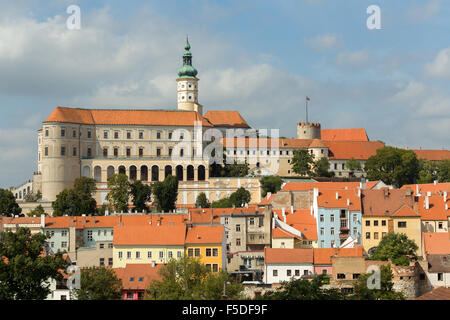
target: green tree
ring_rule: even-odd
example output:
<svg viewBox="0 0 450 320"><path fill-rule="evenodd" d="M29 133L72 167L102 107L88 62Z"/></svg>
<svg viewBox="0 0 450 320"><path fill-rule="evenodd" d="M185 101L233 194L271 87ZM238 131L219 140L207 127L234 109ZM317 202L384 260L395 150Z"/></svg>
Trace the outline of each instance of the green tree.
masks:
<svg viewBox="0 0 450 320"><path fill-rule="evenodd" d="M330 171L330 163L328 159L329 158L323 157L318 160L314 162L314 171L315 169L314 175L318 176L319 177L332 177L334 176L334 172L332 171Z"/></svg>
<svg viewBox="0 0 450 320"><path fill-rule="evenodd" d="M344 299L344 295L337 289L325 289L321 287L326 283L329 282L329 276L322 274L321 275L317 275L310 281L306 279L293 279L288 282L282 282L281 286L275 290L268 291L260 298L271 300L340 300Z"/></svg>
<svg viewBox="0 0 450 320"><path fill-rule="evenodd" d="M152 192L156 199L155 200L158 210L166 212L173 211L176 207L176 202L178 194L178 180L175 176L169 175L161 182L155 182L152 188Z"/></svg>
<svg viewBox="0 0 450 320"><path fill-rule="evenodd" d="M432 161L425 159L420 159L419 162L419 174L418 180L417 182L421 184L428 183L432 183L433 181L438 179L438 175L439 169L438 164Z"/></svg>
<svg viewBox="0 0 450 320"><path fill-rule="evenodd" d="M38 206L27 214L30 217L37 216L35 217L40 217L41 215L45 215L45 211L41 204L38 205Z"/></svg>
<svg viewBox="0 0 450 320"><path fill-rule="evenodd" d="M384 147L377 150L376 155L372 156L366 161L365 168L368 180L382 180L385 184L393 185L400 187L405 184L413 184L418 177L419 171L419 162L416 155L413 151L409 150L400 149L392 147Z"/></svg>
<svg viewBox="0 0 450 320"><path fill-rule="evenodd" d="M67 269L67 263L62 257L61 252L54 255L42 255L45 242L49 237L41 233L31 235L30 229L26 228L20 228L15 232L8 231L0 233L0 300L44 300L50 293L50 279L58 280L62 280L62 274L58 271Z"/></svg>
<svg viewBox="0 0 450 320"><path fill-rule="evenodd" d="M149 207L145 204L151 200L151 186L144 184L139 180L134 181L130 186L130 192L135 209L142 212L145 210L147 211Z"/></svg>
<svg viewBox="0 0 450 320"><path fill-rule="evenodd" d="M82 177L75 180L73 188L69 189L65 189L58 194L55 201L51 203L54 210L53 216L60 216L67 214L70 216L79 216L83 214L88 214L95 213L97 205L95 200L92 195L96 188L94 179Z"/></svg>
<svg viewBox="0 0 450 320"><path fill-rule="evenodd" d="M402 266L408 266L411 261L416 261L417 259L416 251L418 247L415 242L409 239L405 234L401 233L394 233L392 232L383 237L375 251L372 254L370 258L374 260L379 260L386 261L391 260L395 265Z"/></svg>
<svg viewBox="0 0 450 320"><path fill-rule="evenodd" d="M313 155L309 153L307 149L297 149L299 150L294 150L294 154L291 163L292 161L292 169L294 173L301 175L311 175L311 169L314 164L314 157Z"/></svg>
<svg viewBox="0 0 450 320"><path fill-rule="evenodd" d="M240 188L230 195L230 199L231 203L235 205L235 207L242 207L246 204L248 204L251 200L251 196L250 192L243 187L240 187Z"/></svg>
<svg viewBox="0 0 450 320"><path fill-rule="evenodd" d="M346 166L350 171L352 175L354 171L361 171L362 169L360 161L357 160L352 157L352 158L347 161L346 164Z"/></svg>
<svg viewBox="0 0 450 320"><path fill-rule="evenodd" d="M2 189L0 187L0 215L7 216L12 216L20 214L22 210L17 203L15 198L13 194L10 190Z"/></svg>
<svg viewBox="0 0 450 320"><path fill-rule="evenodd" d="M172 259L158 271L162 279L152 281L148 289L148 294L145 299L166 300L214 300L219 299L222 294L224 283L230 282L230 284L226 284L226 293L229 299L238 299L243 288L241 284L232 283L230 277L225 271L214 273L203 264L196 258L185 256L177 260Z"/></svg>
<svg viewBox="0 0 450 320"><path fill-rule="evenodd" d="M207 195L203 192L202 192L197 196L196 203L196 207L199 208L210 208L211 206L211 204L206 196Z"/></svg>
<svg viewBox="0 0 450 320"><path fill-rule="evenodd" d="M392 279L393 277L390 265L385 266L380 266L380 288L370 289L368 288L368 284L373 278L374 271L369 274L364 274L360 275L357 281L354 286L354 293L351 298L357 300L404 300L405 298L403 294L394 290L393 285ZM376 284L372 281L372 285ZM370 279L368 278L373 277Z"/></svg>
<svg viewBox="0 0 450 320"><path fill-rule="evenodd" d="M26 194L26 196L24 198L25 201L28 202L36 202L42 198L42 194L40 190L38 190L36 194L30 193Z"/></svg>
<svg viewBox="0 0 450 320"><path fill-rule="evenodd" d="M265 197L269 191L271 194L278 192L281 188L282 185L284 181L278 176L266 176L260 179L260 180L262 191L262 196Z"/></svg>
<svg viewBox="0 0 450 320"><path fill-rule="evenodd" d="M128 181L128 177L124 174L112 174L108 179L107 185L110 190L107 195L107 199L110 204L118 211L122 212L126 212L128 208L129 191L130 185Z"/></svg>
<svg viewBox="0 0 450 320"><path fill-rule="evenodd" d="M224 169L225 173L225 176L230 177L244 177L248 175L249 169L249 165L247 162L243 163L237 163L235 160L233 164L229 164L225 163Z"/></svg>
<svg viewBox="0 0 450 320"><path fill-rule="evenodd" d="M446 159L439 162L438 167L439 176L438 181L442 183L443 182L450 182L450 159Z"/></svg>
<svg viewBox="0 0 450 320"><path fill-rule="evenodd" d="M211 206L213 208L232 208L233 204L230 199L230 197L226 197L215 201L214 200Z"/></svg>
<svg viewBox="0 0 450 320"><path fill-rule="evenodd" d="M80 289L75 289L74 291L78 300L117 300L121 299L122 285L122 281L118 278L113 269L109 269L104 267L89 267L89 268L81 270Z"/></svg>

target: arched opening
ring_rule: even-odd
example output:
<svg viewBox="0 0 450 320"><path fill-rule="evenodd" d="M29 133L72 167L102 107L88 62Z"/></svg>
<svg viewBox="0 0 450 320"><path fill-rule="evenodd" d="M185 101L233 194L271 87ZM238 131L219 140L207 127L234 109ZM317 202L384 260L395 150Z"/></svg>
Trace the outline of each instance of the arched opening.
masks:
<svg viewBox="0 0 450 320"><path fill-rule="evenodd" d="M148 181L148 167L144 165L142 165L140 171L141 171L140 176L140 180L143 181Z"/></svg>
<svg viewBox="0 0 450 320"><path fill-rule="evenodd" d="M95 166L94 169L94 178L96 182L101 182L101 167L99 166Z"/></svg>
<svg viewBox="0 0 450 320"><path fill-rule="evenodd" d="M113 166L112 166L108 166L107 171L107 179L109 179L113 174L114 176L115 170Z"/></svg>
<svg viewBox="0 0 450 320"><path fill-rule="evenodd" d="M191 181L194 180L194 167L192 165L188 165L187 168L187 180Z"/></svg>
<svg viewBox="0 0 450 320"><path fill-rule="evenodd" d="M165 174L165 178L170 175L172 175L172 166L168 165L166 165L164 170Z"/></svg>
<svg viewBox="0 0 450 320"><path fill-rule="evenodd" d="M201 164L198 168L198 180L200 181L204 181L205 179L205 167L202 165Z"/></svg>
<svg viewBox="0 0 450 320"><path fill-rule="evenodd" d="M176 176L179 181L182 181L183 179L183 169L182 165L178 165L177 167L176 165Z"/></svg>
<svg viewBox="0 0 450 320"><path fill-rule="evenodd" d="M131 165L129 169L130 171L130 175L129 179L133 181L135 181L137 178L137 167L133 165L132 166Z"/></svg>
<svg viewBox="0 0 450 320"><path fill-rule="evenodd" d="M159 167L155 165L153 165L151 169L152 177L152 181L159 181Z"/></svg>
<svg viewBox="0 0 450 320"><path fill-rule="evenodd" d="M121 165L122 166L119 166L118 170L118 174L126 174L126 170L125 166Z"/></svg>
<svg viewBox="0 0 450 320"><path fill-rule="evenodd" d="M84 166L83 169L82 173L83 177L87 177L90 178L91 176L91 170L89 166Z"/></svg>

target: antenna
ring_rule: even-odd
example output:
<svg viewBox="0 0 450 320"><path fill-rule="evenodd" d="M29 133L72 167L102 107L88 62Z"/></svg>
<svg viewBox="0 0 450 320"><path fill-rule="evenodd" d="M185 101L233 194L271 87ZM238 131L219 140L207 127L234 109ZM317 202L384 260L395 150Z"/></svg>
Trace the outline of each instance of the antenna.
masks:
<svg viewBox="0 0 450 320"><path fill-rule="evenodd" d="M308 102L310 99L307 95L306 97L306 123L308 123Z"/></svg>

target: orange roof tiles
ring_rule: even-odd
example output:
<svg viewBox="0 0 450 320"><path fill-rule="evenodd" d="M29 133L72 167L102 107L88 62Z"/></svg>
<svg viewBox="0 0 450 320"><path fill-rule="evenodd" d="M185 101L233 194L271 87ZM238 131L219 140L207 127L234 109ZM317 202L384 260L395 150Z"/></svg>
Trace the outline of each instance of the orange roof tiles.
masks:
<svg viewBox="0 0 450 320"><path fill-rule="evenodd" d="M428 255L429 254L433 255L434 254L450 254L450 241L448 232L438 232L434 233L422 233L423 242L424 246L424 253Z"/></svg>
<svg viewBox="0 0 450 320"><path fill-rule="evenodd" d="M424 150L421 149L417 150L411 150L416 153L418 159L425 159L433 161L439 161L443 160L450 159L450 150Z"/></svg>
<svg viewBox="0 0 450 320"><path fill-rule="evenodd" d="M435 289L416 298L416 300L450 300L450 288L443 287L439 287Z"/></svg>
<svg viewBox="0 0 450 320"><path fill-rule="evenodd" d="M324 189L319 191L318 202L318 207L333 208L347 208L351 211L361 211L361 199L358 195L358 192L354 189L345 190L339 189L341 190L334 190ZM338 194L338 199L336 199L336 194Z"/></svg>
<svg viewBox="0 0 450 320"><path fill-rule="evenodd" d="M281 190L282 191L299 191L312 190L315 188L319 188L319 190L330 189L356 189L361 186L361 182L287 182ZM366 181L366 189L370 189L376 185L380 181Z"/></svg>
<svg viewBox="0 0 450 320"><path fill-rule="evenodd" d="M261 201L258 205L261 206L263 206L271 203L275 196L275 194L267 194Z"/></svg>
<svg viewBox="0 0 450 320"><path fill-rule="evenodd" d="M414 208L414 200L412 195L408 196L406 190L397 189L393 189L383 188L384 189L370 190L361 190L362 208L362 212L363 216L389 216L396 212L404 205Z"/></svg>
<svg viewBox="0 0 450 320"><path fill-rule="evenodd" d="M265 248L264 251L265 263L272 264L276 263L280 264L309 263L313 264L313 249L297 249L275 248Z"/></svg>
<svg viewBox="0 0 450 320"><path fill-rule="evenodd" d="M418 193L425 194L430 191L432 195L433 194L442 193L446 191L449 195L450 197L450 182L446 183L436 183L436 186L434 183L422 184L415 184L403 185L400 189L405 189L409 188L413 190L414 195L417 195L417 190L419 191Z"/></svg>
<svg viewBox="0 0 450 320"><path fill-rule="evenodd" d="M328 147L329 151L329 159L343 159L345 160L353 158L357 160L366 160L370 157L376 155L377 148L378 149L385 147L381 142L375 141L324 141Z"/></svg>
<svg viewBox="0 0 450 320"><path fill-rule="evenodd" d="M426 196L422 195L422 196L416 198L417 200L417 210L421 217L421 220L427 220L442 221L447 220L447 217L450 216L450 199L448 195L445 203L444 201L444 197L439 195L433 195L428 198L429 205L429 209L426 209L425 205L426 201ZM448 208L446 211L446 203Z"/></svg>
<svg viewBox="0 0 450 320"><path fill-rule="evenodd" d="M322 129L321 132L321 136L322 140L336 141L337 140L360 141L369 141L367 134L364 128L359 128L357 129Z"/></svg>
<svg viewBox="0 0 450 320"><path fill-rule="evenodd" d="M305 239L310 240L318 240L317 233L317 228L316 219L310 214L310 210L294 210L293 215L290 210L285 210L286 220L286 224L294 228L302 233ZM272 212L277 215L279 219L284 222L284 218L282 216L282 210L276 209ZM277 234L282 234L277 232Z"/></svg>
<svg viewBox="0 0 450 320"><path fill-rule="evenodd" d="M315 139L310 143L309 148L327 148L327 145L322 141L318 139Z"/></svg>
<svg viewBox="0 0 450 320"><path fill-rule="evenodd" d="M129 226L126 225L122 226L118 226L114 227L114 236L113 245L151 245L170 246L168 245L177 246L183 246L185 242L186 226L174 225L176 226L149 226L151 225L143 226Z"/></svg>
<svg viewBox="0 0 450 320"><path fill-rule="evenodd" d="M301 240L302 238L287 231L280 228L281 227L277 227L272 230L272 237L273 239L292 238L296 238Z"/></svg>
<svg viewBox="0 0 450 320"><path fill-rule="evenodd" d="M194 121L202 121L202 126L209 127L213 126L198 113L194 111L168 110L131 110L109 109L88 109L61 107L57 107L44 122L59 122L92 125L98 124L109 125L154 125L177 126L194 126Z"/></svg>
<svg viewBox="0 0 450 320"><path fill-rule="evenodd" d="M315 265L327 265L325 264L332 265L331 257L336 255L341 256L363 257L363 246L358 246L353 248L313 248L314 262Z"/></svg>
<svg viewBox="0 0 450 320"><path fill-rule="evenodd" d="M220 127L225 127L246 128L251 128L247 123L242 117L238 111L207 111L204 117L211 123L215 126Z"/></svg>
<svg viewBox="0 0 450 320"><path fill-rule="evenodd" d="M160 280L159 270L164 266L159 264L154 267L150 264L127 264L125 268L115 268L111 269L116 273L116 275L122 282L123 289L128 290L145 290L149 287L150 283L154 280Z"/></svg>
<svg viewBox="0 0 450 320"><path fill-rule="evenodd" d="M185 242L187 244L213 244L222 243L224 230L224 226L196 226L188 228Z"/></svg>
<svg viewBox="0 0 450 320"><path fill-rule="evenodd" d="M39 217L3 217L3 224L40 224L41 222L41 218ZM1 222L1 218L0 220Z"/></svg>
<svg viewBox="0 0 450 320"><path fill-rule="evenodd" d="M410 207L406 205L403 205L403 206L393 213L391 216L404 217L418 217L421 216L417 213Z"/></svg>

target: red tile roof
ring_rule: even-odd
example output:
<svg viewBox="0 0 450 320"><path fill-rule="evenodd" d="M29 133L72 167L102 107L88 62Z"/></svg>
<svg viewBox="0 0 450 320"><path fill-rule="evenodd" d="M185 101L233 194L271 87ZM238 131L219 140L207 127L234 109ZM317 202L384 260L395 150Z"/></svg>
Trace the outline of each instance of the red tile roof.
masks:
<svg viewBox="0 0 450 320"><path fill-rule="evenodd" d="M322 141L318 139L315 139L310 143L309 148L327 148L327 145Z"/></svg>
<svg viewBox="0 0 450 320"><path fill-rule="evenodd" d="M426 201L426 196L424 195L417 197L417 208L422 220L427 220L442 221L447 220L447 217L450 216L450 193L447 197L447 201L445 203L443 196L437 195L433 195L428 197L429 205L429 209L426 209L425 205ZM448 209L446 211L445 205L447 204Z"/></svg>
<svg viewBox="0 0 450 320"><path fill-rule="evenodd" d="M290 210L285 210L286 220L286 224L292 227L301 232L304 236L306 240L318 240L317 233L317 228L316 219L310 214L310 210L295 210L293 215ZM277 215L278 219L284 222L284 218L282 216L282 210L276 209L272 211ZM277 231L276 236L281 235L278 237L282 238L282 234Z"/></svg>
<svg viewBox="0 0 450 320"><path fill-rule="evenodd" d="M414 199L412 195L408 196L406 190L397 189L393 189L383 188L384 189L368 190L361 190L362 208L362 212L363 216L390 216L394 213L398 211L404 204L414 209Z"/></svg>
<svg viewBox="0 0 450 320"><path fill-rule="evenodd" d="M224 226L195 226L191 228L188 228L185 243L188 244L221 244L223 239L224 230Z"/></svg>
<svg viewBox="0 0 450 320"><path fill-rule="evenodd" d="M406 205L404 205L401 207L390 216L403 217L419 217L421 216L417 213L410 207Z"/></svg>
<svg viewBox="0 0 450 320"><path fill-rule="evenodd" d="M314 262L315 265L332 265L331 257L337 255L337 256L356 257L363 257L363 246L358 246L353 248L313 248Z"/></svg>
<svg viewBox="0 0 450 320"><path fill-rule="evenodd" d="M93 125L99 124L106 125L155 125L178 126L194 126L194 121L202 121L202 126L209 127L213 126L198 113L194 111L170 110L130 110L108 109L88 109L61 107L57 107L44 122L57 122Z"/></svg>
<svg viewBox="0 0 450 320"><path fill-rule="evenodd" d="M447 159L450 159L450 150L424 150L420 149L418 150L413 150L416 154L418 159L425 159L433 161L439 161Z"/></svg>
<svg viewBox="0 0 450 320"><path fill-rule="evenodd" d="M313 249L296 249L274 248L265 248L264 251L265 263L270 264L284 264L309 263L313 264Z"/></svg>
<svg viewBox="0 0 450 320"><path fill-rule="evenodd" d="M302 238L289 232L282 229L278 227L276 227L276 228L272 230L272 238L275 239L292 238L296 238L302 240Z"/></svg>
<svg viewBox="0 0 450 320"><path fill-rule="evenodd" d="M360 141L369 141L367 134L364 128L360 128L358 129L322 129L321 132L321 136L322 140L337 141L335 140Z"/></svg>
<svg viewBox="0 0 450 320"><path fill-rule="evenodd" d="M366 160L370 157L376 155L377 148L378 149L385 147L381 142L375 141L324 141L328 147L329 151L329 160L338 159L347 160L353 158L357 160Z"/></svg>
<svg viewBox="0 0 450 320"><path fill-rule="evenodd" d="M40 224L41 222L41 218L39 217L3 217L3 224ZM1 222L1 218L0 220Z"/></svg>
<svg viewBox="0 0 450 320"><path fill-rule="evenodd" d="M435 194L442 193L446 191L450 197L450 182L447 183L436 183L436 186L434 183L422 184L414 184L404 185L400 188L403 189L411 188L415 196L417 193L417 188L421 194L427 194L427 192L431 192L431 194Z"/></svg>
<svg viewBox="0 0 450 320"><path fill-rule="evenodd" d="M114 236L113 245L149 245L172 246L184 246L186 231L186 226L177 225L173 226L131 226L123 225L125 226L118 226L114 227Z"/></svg>
<svg viewBox="0 0 450 320"><path fill-rule="evenodd" d="M450 254L450 241L448 232L438 232L434 233L422 233L423 242L424 246L424 254L428 255L429 254L433 255L434 254Z"/></svg>
<svg viewBox="0 0 450 320"><path fill-rule="evenodd" d="M128 264L123 268L113 268L114 271L119 279L122 281L123 289L128 290L145 290L149 287L150 283L154 280L161 280L161 277L158 272L164 265L158 264L154 267L150 264Z"/></svg>
<svg viewBox="0 0 450 320"><path fill-rule="evenodd" d="M312 190L317 187L319 190L332 189L355 189L360 188L361 184L360 182L287 182L281 190L282 191L299 191ZM380 181L366 181L366 189L370 189L376 185Z"/></svg>
<svg viewBox="0 0 450 320"><path fill-rule="evenodd" d="M361 199L358 195L358 191L354 189L344 190L340 189L340 190L324 189L319 191L318 202L318 207L331 208L347 208L351 211L361 211ZM338 195L338 199L336 199L336 194ZM346 204L348 200L349 204Z"/></svg>
<svg viewBox="0 0 450 320"><path fill-rule="evenodd" d="M450 288L443 287L439 287L435 289L416 298L416 300L450 300Z"/></svg>
<svg viewBox="0 0 450 320"><path fill-rule="evenodd" d="M245 128L251 128L247 123L242 117L238 111L207 111L204 116L209 122L215 126L220 127L224 127Z"/></svg>

